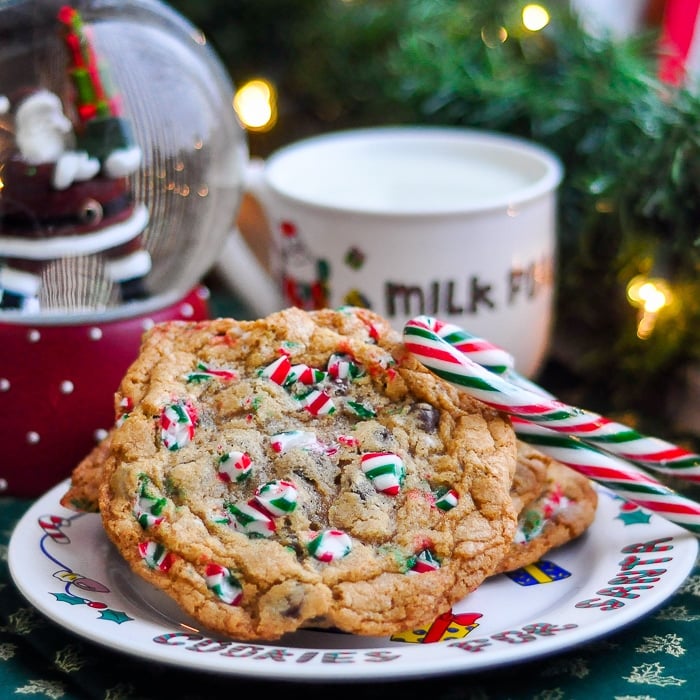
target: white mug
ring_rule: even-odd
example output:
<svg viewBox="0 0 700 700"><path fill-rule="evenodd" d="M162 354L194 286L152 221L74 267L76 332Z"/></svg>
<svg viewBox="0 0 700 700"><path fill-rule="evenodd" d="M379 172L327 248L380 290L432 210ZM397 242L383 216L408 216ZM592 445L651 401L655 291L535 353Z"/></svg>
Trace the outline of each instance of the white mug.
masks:
<svg viewBox="0 0 700 700"><path fill-rule="evenodd" d="M227 280L250 301L261 315L289 305L308 309L348 305L365 306L386 317L399 332L407 320L422 313L448 321L511 352L519 372L532 378L541 367L549 347L555 294L556 237L556 195L563 173L559 160L537 144L501 134L453 127L398 126L340 131L297 141L273 153L260 167L250 169L248 189L260 202L271 230L272 279L258 267L255 259L233 235L218 265Z"/></svg>

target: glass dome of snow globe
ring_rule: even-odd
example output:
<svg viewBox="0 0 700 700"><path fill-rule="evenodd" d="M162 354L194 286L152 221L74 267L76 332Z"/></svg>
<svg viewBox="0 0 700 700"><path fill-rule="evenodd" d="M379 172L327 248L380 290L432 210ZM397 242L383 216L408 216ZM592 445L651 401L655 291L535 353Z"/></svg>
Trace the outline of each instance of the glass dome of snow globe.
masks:
<svg viewBox="0 0 700 700"><path fill-rule="evenodd" d="M97 313L119 316L161 306L192 288L215 259L239 203L246 137L233 112L231 82L203 35L166 5L148 0L66 2L40 0L6 4L0 11L0 250L0 320L16 314L39 314L45 317Z"/></svg>
<svg viewBox="0 0 700 700"><path fill-rule="evenodd" d="M207 316L206 292L200 282L217 258L234 223L242 196L243 175L248 155L245 133L233 110L234 88L227 72L201 32L172 8L155 0L23 0L0 4L0 415L0 436L11 464L0 468L0 491L23 494L26 490L12 469L33 468L33 491L49 484L57 474L36 478L50 458L63 464L63 474L111 425L113 393L129 363L135 358L143 331L155 322L180 318L197 320Z"/></svg>

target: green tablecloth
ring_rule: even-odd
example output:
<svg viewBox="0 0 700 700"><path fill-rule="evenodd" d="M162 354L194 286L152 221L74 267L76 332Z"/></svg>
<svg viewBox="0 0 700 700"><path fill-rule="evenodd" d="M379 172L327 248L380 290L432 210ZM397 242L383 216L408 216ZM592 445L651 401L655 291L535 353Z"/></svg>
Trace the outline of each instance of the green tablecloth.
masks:
<svg viewBox="0 0 700 700"><path fill-rule="evenodd" d="M308 698L327 698L329 694L357 694L365 698L418 697L429 696L435 700L507 698L542 700L609 698L619 700L656 700L700 697L697 656L700 651L700 567L698 563L684 585L660 608L626 629L558 655L493 671L422 679L337 685L263 681L185 671L106 650L56 626L31 607L14 586L7 567L7 548L14 526L33 501L6 497L0 500L0 698L30 697L72 700L91 698L114 700L170 697L185 700L221 697L240 697L241 692L267 696L276 692Z"/></svg>
<svg viewBox="0 0 700 700"><path fill-rule="evenodd" d="M429 696L433 700L475 699L554 700L576 699L655 700L700 697L700 684L697 673L697 657L700 650L700 562L682 587L659 609L629 627L585 645L551 657L491 671L403 681L369 682L333 684L260 681L183 670L107 650L67 631L42 616L20 595L10 577L7 564L7 548L14 526L33 501L0 496L0 700L25 696L58 700L98 699L111 700L174 698L185 700L238 697L243 693L268 696L276 692L312 699L355 694L366 700ZM247 311L230 299L213 296L213 315L236 315L247 318ZM690 486L687 495L700 499L700 487Z"/></svg>

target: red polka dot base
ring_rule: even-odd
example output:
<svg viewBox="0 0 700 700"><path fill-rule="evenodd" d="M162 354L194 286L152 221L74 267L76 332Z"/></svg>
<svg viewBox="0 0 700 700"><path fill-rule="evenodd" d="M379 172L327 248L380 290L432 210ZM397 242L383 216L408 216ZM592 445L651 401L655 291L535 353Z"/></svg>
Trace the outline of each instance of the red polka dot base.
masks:
<svg viewBox="0 0 700 700"><path fill-rule="evenodd" d="M209 318L208 289L199 285L174 304L146 314L104 322L51 325L24 323L0 323L0 494L24 497L38 496L69 475L76 465L106 433L114 421L113 394L131 362L137 357L142 332L155 323L170 320L201 320Z"/></svg>

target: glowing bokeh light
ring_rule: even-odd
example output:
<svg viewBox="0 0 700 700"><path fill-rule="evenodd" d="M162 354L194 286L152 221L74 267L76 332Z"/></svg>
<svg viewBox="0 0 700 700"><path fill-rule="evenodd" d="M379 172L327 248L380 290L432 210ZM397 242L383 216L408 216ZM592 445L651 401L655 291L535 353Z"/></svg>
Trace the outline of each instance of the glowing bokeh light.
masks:
<svg viewBox="0 0 700 700"><path fill-rule="evenodd" d="M277 102L276 91L273 85L267 80L258 78L251 80L240 87L234 96L233 105L235 111L244 127L252 131L268 131L275 125L277 118Z"/></svg>
<svg viewBox="0 0 700 700"><path fill-rule="evenodd" d="M671 294L665 281L661 279L651 279L641 275L632 279L627 288L627 296L631 304L635 306L642 307L645 311L656 312L670 303Z"/></svg>
<svg viewBox="0 0 700 700"><path fill-rule="evenodd" d="M661 289L652 282L647 282L641 286L639 292L645 311L655 312L664 307L667 303L666 296L662 289Z"/></svg>
<svg viewBox="0 0 700 700"><path fill-rule="evenodd" d="M666 282L662 278L652 279L643 275L639 275L631 280L627 287L627 298L632 305L639 308L637 335L642 340L647 339L653 331L660 311L672 303L672 294Z"/></svg>
<svg viewBox="0 0 700 700"><path fill-rule="evenodd" d="M538 4L527 4L522 11L522 18L523 24L529 31L538 31L544 28L549 23L550 19L549 13L547 11L544 7Z"/></svg>
<svg viewBox="0 0 700 700"><path fill-rule="evenodd" d="M501 26L496 26L494 27L482 27L481 34L482 40L487 47L492 48L504 43L508 38L508 33L505 27Z"/></svg>

